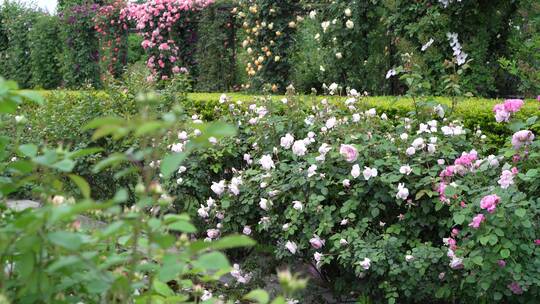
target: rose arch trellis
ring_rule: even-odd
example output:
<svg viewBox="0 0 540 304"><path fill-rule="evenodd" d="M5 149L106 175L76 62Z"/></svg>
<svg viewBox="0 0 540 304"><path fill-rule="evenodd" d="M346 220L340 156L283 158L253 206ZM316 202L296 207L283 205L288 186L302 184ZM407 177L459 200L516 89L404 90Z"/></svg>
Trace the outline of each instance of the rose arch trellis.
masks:
<svg viewBox="0 0 540 304"><path fill-rule="evenodd" d="M128 3L122 0L117 0L112 3L101 7L95 18L95 28L100 37L102 61L106 63L108 71L114 75L119 75L127 60L127 35L131 30L139 33L143 38L142 46L148 55L146 65L151 70L151 75L148 80L166 80L174 74L187 72L186 66L190 66L193 62L193 55L190 49L196 41L196 32L193 20L194 14L212 4L214 0L152 0L142 4Z"/></svg>

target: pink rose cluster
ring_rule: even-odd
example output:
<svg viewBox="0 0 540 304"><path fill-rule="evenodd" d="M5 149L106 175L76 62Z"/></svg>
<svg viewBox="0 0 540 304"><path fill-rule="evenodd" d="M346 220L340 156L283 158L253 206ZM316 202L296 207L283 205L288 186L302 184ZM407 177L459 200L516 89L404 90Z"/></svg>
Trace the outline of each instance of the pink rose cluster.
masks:
<svg viewBox="0 0 540 304"><path fill-rule="evenodd" d="M495 114L495 118L497 122L508 122L511 116L511 114L518 112L524 104L523 100L519 99L507 99L501 104L497 104L493 107L493 111Z"/></svg>
<svg viewBox="0 0 540 304"><path fill-rule="evenodd" d="M186 71L177 65L179 53L179 48L176 41L169 39L171 33L178 23L187 18L185 12L199 10L204 8L213 3L213 0L152 0L142 4L133 3L127 6L123 12L127 17L128 20L132 20L136 22L136 28L140 32L144 39L141 45L149 54L147 62L147 67L151 70L152 76L147 80L153 80L156 75L162 79L167 79L172 74L177 74Z"/></svg>
<svg viewBox="0 0 540 304"><path fill-rule="evenodd" d="M472 150L469 152L463 152L459 158L455 160L453 165L450 165L444 168L439 175L442 180L439 185L438 191L441 201L449 203L449 199L444 194L446 188L452 177L457 173L464 175L469 170L473 169L478 158L477 150Z"/></svg>

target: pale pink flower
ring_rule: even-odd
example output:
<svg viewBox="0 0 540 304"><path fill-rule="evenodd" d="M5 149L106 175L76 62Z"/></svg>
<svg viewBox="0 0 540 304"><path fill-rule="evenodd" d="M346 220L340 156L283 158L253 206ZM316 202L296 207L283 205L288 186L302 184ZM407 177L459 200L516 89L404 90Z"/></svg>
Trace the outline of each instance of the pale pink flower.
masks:
<svg viewBox="0 0 540 304"><path fill-rule="evenodd" d="M519 149L523 146L532 144L533 140L534 140L535 136L531 131L527 130L522 130L515 133L512 138L512 144L515 150Z"/></svg>
<svg viewBox="0 0 540 304"><path fill-rule="evenodd" d="M478 214L474 217L473 217L472 221L469 225L469 227L471 227L477 229L479 228L481 223L486 220L483 214Z"/></svg>
<svg viewBox="0 0 540 304"><path fill-rule="evenodd" d="M347 162L354 162L358 157L358 153L357 149L353 146L352 145L348 145L342 144L340 148L340 154L345 158Z"/></svg>
<svg viewBox="0 0 540 304"><path fill-rule="evenodd" d="M481 209L486 209L489 213L493 213L495 210L497 205L500 201L500 197L494 194L490 195L488 195L482 198L480 204Z"/></svg>
<svg viewBox="0 0 540 304"><path fill-rule="evenodd" d="M322 248L325 244L325 240L321 239L319 236L315 235L312 236L314 237L309 240L311 241L309 241L313 248L318 249Z"/></svg>

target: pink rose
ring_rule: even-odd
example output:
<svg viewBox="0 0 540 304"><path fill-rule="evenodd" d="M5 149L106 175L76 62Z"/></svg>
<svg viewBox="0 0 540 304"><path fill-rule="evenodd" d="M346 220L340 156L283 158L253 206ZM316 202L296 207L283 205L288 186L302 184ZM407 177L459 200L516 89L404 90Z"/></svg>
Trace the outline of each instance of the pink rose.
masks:
<svg viewBox="0 0 540 304"><path fill-rule="evenodd" d="M490 195L489 195L482 198L480 204L481 209L485 209L490 213L494 213L497 205L500 201L500 197L494 194Z"/></svg>
<svg viewBox="0 0 540 304"><path fill-rule="evenodd" d="M477 229L479 228L481 223L486 220L483 214L478 214L471 220L473 221L469 224L469 228L470 227Z"/></svg>
<svg viewBox="0 0 540 304"><path fill-rule="evenodd" d="M340 148L340 154L345 158L347 162L354 162L358 157L358 152L356 148L354 146L350 145L346 145L342 144Z"/></svg>
<svg viewBox="0 0 540 304"><path fill-rule="evenodd" d="M515 150L521 149L520 148L524 145L530 145L534 139L535 137L533 133L531 131L527 130L522 130L515 133L512 138L512 144Z"/></svg>
<svg viewBox="0 0 540 304"><path fill-rule="evenodd" d="M517 112L520 110L524 103L523 100L519 99L509 99L504 101L504 107L505 111L513 113Z"/></svg>
<svg viewBox="0 0 540 304"><path fill-rule="evenodd" d="M320 239L317 235L314 235L313 238L310 239L310 243L315 249L319 249L323 247L325 244L325 240Z"/></svg>

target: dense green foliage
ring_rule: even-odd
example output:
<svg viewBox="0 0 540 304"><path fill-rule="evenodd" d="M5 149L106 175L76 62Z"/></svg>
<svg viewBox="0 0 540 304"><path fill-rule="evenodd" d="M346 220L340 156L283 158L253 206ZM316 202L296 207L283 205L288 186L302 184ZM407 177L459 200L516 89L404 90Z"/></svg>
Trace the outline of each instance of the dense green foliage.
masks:
<svg viewBox="0 0 540 304"><path fill-rule="evenodd" d="M56 17L47 15L42 15L37 18L28 35L29 41L29 45L31 72L31 83L33 87L40 88L51 89L58 88L62 82L61 63L62 45L58 43L60 38L61 32L59 21Z"/></svg>
<svg viewBox="0 0 540 304"><path fill-rule="evenodd" d="M232 13L233 6L232 1L224 1L211 5L202 11L198 23L198 37L196 54L198 70L198 74L196 81L195 89L199 91L209 92L218 91L228 91L232 89L234 85L238 83L236 78L238 73L236 70L235 25L234 15Z"/></svg>
<svg viewBox="0 0 540 304"><path fill-rule="evenodd" d="M462 76L462 91L488 97L535 96L540 88L540 30L540 4L530 0L492 1L423 1L259 1L229 0L217 2L202 10L187 12L172 28L169 36L178 46L178 66L187 68L194 81L194 89L200 91L251 89L270 89L283 92L290 83L303 92L318 91L333 82L375 95L404 94L411 85L395 77L386 80L387 70L412 63L429 86L430 95L447 95L443 79L456 71L445 63L453 57L448 34L455 33L461 48L468 56L470 68ZM52 28L42 41L28 41L28 29L37 15L36 10L14 2L3 4L0 11L0 74L10 75L24 87L51 87L58 84L56 78L47 83L38 76L46 65L34 68L31 60L32 44L45 45L55 41L57 46L65 46L59 57L64 87L76 88L86 85L101 86L100 78L109 71L118 79L126 69L125 64L149 59L140 44L144 42L133 33L126 37L126 31L135 32L135 20L126 19L126 14L119 14L127 3L120 1L93 4L77 1L62 1L59 15L50 17L60 19L62 34L55 38ZM47 71L56 76L58 72L49 58Z"/></svg>
<svg viewBox="0 0 540 304"><path fill-rule="evenodd" d="M31 84L32 72L31 74L30 47L29 32L38 14L35 10L21 5L15 2L7 2L0 6L0 21L5 43L0 46L0 74L10 75L10 77L24 87L29 87Z"/></svg>
<svg viewBox="0 0 540 304"><path fill-rule="evenodd" d="M97 34L94 29L93 17L98 8L98 4L83 4L66 7L60 14L62 31L62 39L64 47L62 63L63 63L62 69L64 77L64 83L66 87L74 88L78 88L86 86L97 87L101 86L99 63L99 44Z"/></svg>

